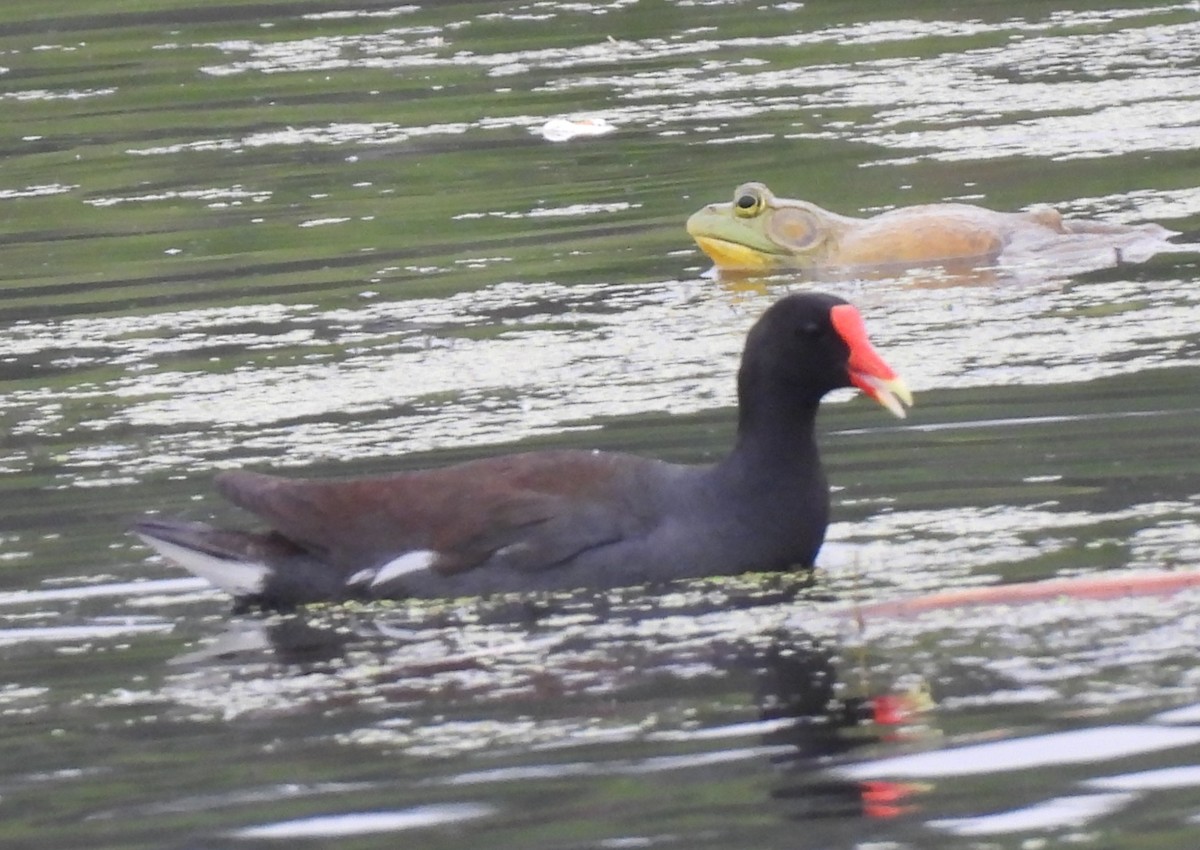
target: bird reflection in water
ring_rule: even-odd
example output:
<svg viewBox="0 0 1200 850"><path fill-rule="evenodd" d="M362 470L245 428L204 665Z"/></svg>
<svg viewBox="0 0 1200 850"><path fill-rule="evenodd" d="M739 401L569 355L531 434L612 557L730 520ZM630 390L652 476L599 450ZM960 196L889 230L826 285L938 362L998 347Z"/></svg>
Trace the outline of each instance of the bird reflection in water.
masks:
<svg viewBox="0 0 1200 850"><path fill-rule="evenodd" d="M813 641L800 643L794 634L779 633L774 643L762 654L757 701L763 719L792 718L795 722L764 735L767 744L788 744L790 751L773 759L781 777L772 791L772 798L789 803L787 817L795 819L862 816L873 819L891 819L914 812L917 808L914 798L931 786L923 783L839 779L828 776L822 765L832 758L841 761L858 748L881 742L898 742L931 735L923 716L934 705L923 682L898 683L898 688L873 690L861 681L851 686L848 675L839 680L835 655Z"/></svg>

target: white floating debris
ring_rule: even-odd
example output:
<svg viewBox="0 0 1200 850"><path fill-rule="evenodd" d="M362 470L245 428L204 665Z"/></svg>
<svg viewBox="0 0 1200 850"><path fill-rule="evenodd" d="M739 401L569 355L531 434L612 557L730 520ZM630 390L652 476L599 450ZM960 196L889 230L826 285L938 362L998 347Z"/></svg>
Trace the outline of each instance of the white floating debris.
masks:
<svg viewBox="0 0 1200 850"><path fill-rule="evenodd" d="M602 118L567 119L563 118L551 118L538 131L542 137L549 141L556 142L567 141L575 138L605 135L616 130L616 126Z"/></svg>

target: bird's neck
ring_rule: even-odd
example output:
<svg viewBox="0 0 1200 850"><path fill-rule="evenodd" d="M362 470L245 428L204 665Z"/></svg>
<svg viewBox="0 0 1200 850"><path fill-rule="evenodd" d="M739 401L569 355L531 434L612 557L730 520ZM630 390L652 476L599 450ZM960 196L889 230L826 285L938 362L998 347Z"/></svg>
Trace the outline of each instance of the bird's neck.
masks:
<svg viewBox="0 0 1200 850"><path fill-rule="evenodd" d="M750 482L786 481L798 483L804 481L823 482L815 433L815 425L819 399L807 400L787 395L760 395L754 403L744 403L740 406L737 438L733 449L720 465L728 476Z"/></svg>

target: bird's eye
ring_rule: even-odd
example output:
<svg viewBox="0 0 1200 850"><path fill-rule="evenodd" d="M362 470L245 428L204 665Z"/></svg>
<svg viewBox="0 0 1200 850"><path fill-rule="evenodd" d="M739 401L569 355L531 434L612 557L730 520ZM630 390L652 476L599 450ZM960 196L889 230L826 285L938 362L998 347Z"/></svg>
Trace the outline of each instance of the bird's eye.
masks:
<svg viewBox="0 0 1200 850"><path fill-rule="evenodd" d="M749 218L753 217L761 211L763 204L763 200L762 196L756 193L746 192L736 196L734 203L734 212L738 217Z"/></svg>
<svg viewBox="0 0 1200 850"><path fill-rule="evenodd" d="M798 326L796 332L798 336L811 339L814 339L822 335L824 329L822 325L816 322L809 321L803 323Z"/></svg>

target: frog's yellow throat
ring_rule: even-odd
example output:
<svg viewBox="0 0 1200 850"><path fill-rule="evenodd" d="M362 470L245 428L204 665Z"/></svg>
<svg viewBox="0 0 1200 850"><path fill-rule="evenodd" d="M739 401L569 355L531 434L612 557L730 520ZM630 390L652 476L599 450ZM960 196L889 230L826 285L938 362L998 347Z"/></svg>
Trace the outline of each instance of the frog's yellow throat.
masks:
<svg viewBox="0 0 1200 850"><path fill-rule="evenodd" d="M693 236L694 240L704 253L709 256L718 268L744 270L769 270L777 265L775 258L771 255L741 244L708 236Z"/></svg>

